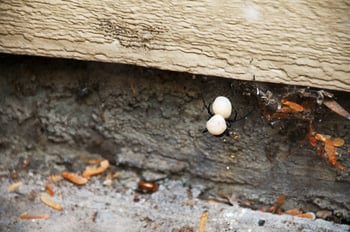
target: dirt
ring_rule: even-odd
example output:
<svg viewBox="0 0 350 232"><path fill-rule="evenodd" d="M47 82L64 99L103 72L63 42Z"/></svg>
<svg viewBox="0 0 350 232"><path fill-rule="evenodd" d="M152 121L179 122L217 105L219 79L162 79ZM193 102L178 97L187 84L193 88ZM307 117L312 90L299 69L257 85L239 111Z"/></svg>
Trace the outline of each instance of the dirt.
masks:
<svg viewBox="0 0 350 232"><path fill-rule="evenodd" d="M1 155L0 168L1 192L0 225L1 231L75 230L102 231L197 231L203 211L208 214L207 231L259 230L263 231L298 230L348 231L350 203L349 152L349 121L322 107L316 111L315 129L321 133L343 138L346 144L338 149L338 162L345 166L346 170L341 171L324 161L310 145L298 146L307 133L304 123L297 123L290 129L286 123L271 127L263 114L254 94L245 87L252 87L251 83L143 68L124 65L20 56L2 55L0 65L0 151ZM65 170L81 173L86 165L85 159L107 159L111 162L110 173L119 173L110 186L102 185L107 173L94 177L84 186L76 186L64 180L54 187L56 194L55 199L63 205L63 211L56 211L45 206L39 199L49 175L58 174ZM229 136L215 137L203 132L208 115L205 105L210 103L218 94L231 98L240 120L233 123ZM326 211L330 213L327 218L314 220L302 219L285 215L281 216L255 211L262 207L269 208L282 193L287 199L283 205L284 209L301 208L306 212ZM142 179L158 182L160 190L152 194L142 194L137 189L137 182ZM256 84L261 90L270 89L277 95L295 91L296 87ZM50 213L50 219L29 221L17 219L23 212L34 213ZM350 110L349 93L334 92L337 101L346 108ZM19 180L24 184L16 191L7 193L7 186ZM234 196L233 205L225 196Z"/></svg>

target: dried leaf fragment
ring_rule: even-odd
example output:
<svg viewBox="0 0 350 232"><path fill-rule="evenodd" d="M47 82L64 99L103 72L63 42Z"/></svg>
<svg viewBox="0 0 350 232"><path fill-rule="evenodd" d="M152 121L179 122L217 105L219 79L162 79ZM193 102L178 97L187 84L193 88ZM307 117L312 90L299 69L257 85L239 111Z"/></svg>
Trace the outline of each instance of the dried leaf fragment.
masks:
<svg viewBox="0 0 350 232"><path fill-rule="evenodd" d="M21 182L17 182L15 183L14 183L8 186L7 191L9 192L13 192L17 190L23 183Z"/></svg>
<svg viewBox="0 0 350 232"><path fill-rule="evenodd" d="M88 179L78 175L70 172L64 171L63 173L62 171L62 176L66 179L73 183L77 185L83 185L87 183Z"/></svg>
<svg viewBox="0 0 350 232"><path fill-rule="evenodd" d="M282 104L285 106L283 107L276 112L301 112L305 111L305 108L297 103L290 101L286 100L282 99L284 100L281 100L281 104Z"/></svg>
<svg viewBox="0 0 350 232"><path fill-rule="evenodd" d="M109 166L109 161L107 160L102 160L104 161L100 162L100 166L99 167L93 166L87 166L85 170L82 175L83 177L87 178L91 176L100 174L104 172Z"/></svg>
<svg viewBox="0 0 350 232"><path fill-rule="evenodd" d="M346 118L346 119L350 120L350 113L347 111L340 105L334 100L324 100L323 103L324 105L334 112L341 116Z"/></svg>
<svg viewBox="0 0 350 232"><path fill-rule="evenodd" d="M40 199L43 203L52 208L56 210L62 210L62 206L59 204L55 202L53 202L51 198L48 194L45 193L41 195Z"/></svg>
<svg viewBox="0 0 350 232"><path fill-rule="evenodd" d="M280 209L280 208L284 203L286 199L285 195L280 195L278 199L275 202L271 208L270 206L269 212L273 213L277 213L278 214L282 212Z"/></svg>
<svg viewBox="0 0 350 232"><path fill-rule="evenodd" d="M281 119L286 118L288 119L292 113L293 114L303 112L306 110L304 106L300 105L297 103L287 100L283 100L285 99L281 100L281 103L283 106L271 115L270 119L268 118L269 122L271 118L272 119Z"/></svg>
<svg viewBox="0 0 350 232"><path fill-rule="evenodd" d="M333 145L337 147L343 146L345 142L344 139L340 138L335 138L331 141L333 141Z"/></svg>
<svg viewBox="0 0 350 232"><path fill-rule="evenodd" d="M335 147L344 145L345 141L341 138L336 138L332 139L331 136L313 132L311 128L309 135L309 141L312 146L315 147L317 146L319 142L323 143L323 149L321 149L318 145L317 150L318 154L329 163L333 166L342 171L344 171L345 167L338 163L336 158L336 151Z"/></svg>
<svg viewBox="0 0 350 232"><path fill-rule="evenodd" d="M41 219L47 219L51 216L48 214L27 214L27 212L25 212L18 217L21 219L26 220Z"/></svg>
<svg viewBox="0 0 350 232"><path fill-rule="evenodd" d="M290 215L295 216L303 213L304 212L297 208L293 208L288 210L287 210L283 213Z"/></svg>
<svg viewBox="0 0 350 232"><path fill-rule="evenodd" d="M50 196L54 196L54 191L52 186L48 183L46 183L45 187L46 191Z"/></svg>
<svg viewBox="0 0 350 232"><path fill-rule="evenodd" d="M329 135L325 135L317 133L315 136L315 138L319 141L325 142L327 139L330 139L330 136Z"/></svg>
<svg viewBox="0 0 350 232"><path fill-rule="evenodd" d="M206 230L206 223L207 225L208 216L206 212L203 212L200 218L199 227L199 232L205 232Z"/></svg>
<svg viewBox="0 0 350 232"><path fill-rule="evenodd" d="M314 213L310 212L306 213L303 213L295 215L296 217L307 218L313 220L317 219L316 218L316 215Z"/></svg>
<svg viewBox="0 0 350 232"><path fill-rule="evenodd" d="M328 156L328 160L330 164L335 165L336 161L336 155L335 148L332 141L330 139L326 139L326 141L324 143L324 147L325 151Z"/></svg>

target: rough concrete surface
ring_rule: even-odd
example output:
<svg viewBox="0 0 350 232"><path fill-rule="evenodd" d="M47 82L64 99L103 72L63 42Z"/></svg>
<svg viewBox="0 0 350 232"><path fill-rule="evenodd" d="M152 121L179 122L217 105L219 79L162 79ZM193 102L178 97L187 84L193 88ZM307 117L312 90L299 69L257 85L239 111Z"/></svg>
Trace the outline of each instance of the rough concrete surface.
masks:
<svg viewBox="0 0 350 232"><path fill-rule="evenodd" d="M133 188L122 191L117 187L111 188L102 186L98 179L94 179L90 185L79 188L69 183L62 184L57 190L62 191L62 195L57 198L64 208L62 212L51 210L36 200L28 200L27 195L33 191L39 193L43 182L42 173L26 179L26 184L20 188L17 193L10 193L6 191L7 180L1 182L1 200L5 203L1 207L1 220L0 227L1 231L102 231L179 231L198 231L201 214L206 211L208 218L206 225L206 231L347 231L350 226L337 224L318 219L314 221L285 215L279 216L268 213L264 213L243 208L221 204L211 204L197 199L197 195L201 190L201 186L192 187L193 199L188 197L188 188L184 187L188 180L184 179L166 181L161 186L159 191L151 195L139 195L136 203L135 198L136 193ZM52 216L47 220L40 220L24 221L16 218L24 211L35 213L48 213ZM259 226L259 221L265 221L264 225ZM117 184L120 188L123 184L123 180ZM126 173L120 173L126 175L131 175Z"/></svg>
<svg viewBox="0 0 350 232"><path fill-rule="evenodd" d="M263 115L255 98L243 90L248 84L225 79L205 77L121 65L19 56L2 55L0 65L0 176L1 190L0 231L71 231L75 230L96 231L199 231L200 217L205 211L209 217L205 227L207 231L349 231L350 190L349 121L322 107L317 110L315 128L317 132L343 138L346 144L338 149L338 162L345 166L345 171L338 170L323 160L312 147L305 145L292 154L288 155L308 133L298 122L288 131L286 125L276 128L270 126ZM79 187L65 181L53 186L56 192L55 199L63 205L63 211L56 211L45 206L39 199L49 175L59 174L66 169L80 174L86 165L84 159L106 158L113 164L107 171L120 173L110 186L102 185L107 173L91 178L87 185ZM237 110L240 121L233 123L230 136L214 137L203 131L208 115L202 99L208 104L218 95L228 96ZM327 221L321 219L311 220L282 215L276 215L254 211L262 207L269 208L281 194L287 196L283 209L301 208L306 212L328 212ZM143 194L137 191L137 182L142 179L156 181L160 186L159 191L152 194ZM17 219L23 212L34 213L50 213L50 219L29 221ZM334 92L339 103L349 110L349 93ZM293 91L294 87L258 84L279 93ZM7 187L18 180L24 184L15 192L7 192ZM221 196L233 196L231 202ZM264 220L264 225L259 225L259 220Z"/></svg>

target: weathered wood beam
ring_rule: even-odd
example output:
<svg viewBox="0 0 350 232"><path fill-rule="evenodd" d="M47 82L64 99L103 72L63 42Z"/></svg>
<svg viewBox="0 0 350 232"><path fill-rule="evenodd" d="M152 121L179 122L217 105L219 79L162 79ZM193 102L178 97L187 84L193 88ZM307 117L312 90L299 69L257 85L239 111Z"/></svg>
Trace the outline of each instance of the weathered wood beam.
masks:
<svg viewBox="0 0 350 232"><path fill-rule="evenodd" d="M346 0L330 1L242 1L216 0L194 1L153 1L128 0L120 1L105 0L97 1L85 1L71 0L67 1L43 0L30 1L14 0L0 2L0 52L80 59L133 64L149 67L246 80L254 80L350 91L350 4Z"/></svg>

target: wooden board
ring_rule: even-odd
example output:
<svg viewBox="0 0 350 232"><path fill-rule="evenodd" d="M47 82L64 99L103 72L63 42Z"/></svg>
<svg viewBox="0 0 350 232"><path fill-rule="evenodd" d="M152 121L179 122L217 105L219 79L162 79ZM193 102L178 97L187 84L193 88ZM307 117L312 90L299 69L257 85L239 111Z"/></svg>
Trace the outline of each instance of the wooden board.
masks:
<svg viewBox="0 0 350 232"><path fill-rule="evenodd" d="M29 1L13 0L0 3L0 52L91 60L132 64L163 69L246 80L252 80L309 86L346 91L350 91L350 5L348 1L266 1L231 1L227 0L217 1L213 0L197 1L143 1L133 0L115 1L111 0L91 1L70 0L66 1L45 0Z"/></svg>

